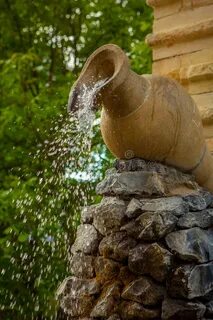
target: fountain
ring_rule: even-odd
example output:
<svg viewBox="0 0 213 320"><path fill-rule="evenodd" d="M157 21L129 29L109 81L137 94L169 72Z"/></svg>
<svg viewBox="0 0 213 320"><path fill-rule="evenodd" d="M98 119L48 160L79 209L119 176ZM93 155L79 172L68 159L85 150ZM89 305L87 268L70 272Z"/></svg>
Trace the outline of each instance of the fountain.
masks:
<svg viewBox="0 0 213 320"><path fill-rule="evenodd" d="M140 76L131 71L127 57L119 47L110 44L97 49L87 61L78 80L75 84L69 99L69 109L82 117L82 90L87 89L93 97L88 105L91 110L102 104L101 125L101 132L107 146L116 157L115 167L107 171L105 179L97 185L96 193L104 197L100 203L82 209L81 224L78 228L76 239L71 249L70 277L66 278L58 289L57 294L61 307L70 319L150 319L179 320L213 319L213 169L213 160L204 140L200 116L197 107L191 98L178 83L171 79L160 76Z"/></svg>

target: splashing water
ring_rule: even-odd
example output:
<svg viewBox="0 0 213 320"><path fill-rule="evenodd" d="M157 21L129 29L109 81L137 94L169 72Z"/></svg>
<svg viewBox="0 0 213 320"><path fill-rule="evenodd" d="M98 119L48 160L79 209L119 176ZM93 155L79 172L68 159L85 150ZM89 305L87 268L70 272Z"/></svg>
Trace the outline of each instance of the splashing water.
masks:
<svg viewBox="0 0 213 320"><path fill-rule="evenodd" d="M14 282L14 289L4 293L6 301L10 300L10 305L5 305L4 301L0 301L0 310L13 309L23 315L22 319L33 319L42 314L42 319L56 319L56 302L50 301L49 292L52 291L54 296L55 289L64 277L70 274L69 270L70 248L74 238L76 227L79 223L79 212L91 199L91 188L94 189L93 182L98 179L96 169L93 165L95 156L91 151L91 143L93 136L93 127L95 119L93 108L95 96L102 86L106 83L107 79L99 81L89 88L83 85L80 96L77 115L65 118L60 114L57 120L52 122L51 128L47 131L51 133L50 139L38 144L35 154L28 154L37 165L37 179L25 185L23 181L28 181L30 173L23 173L18 183L20 190L18 198L13 201L16 209L15 220L22 225L22 232L17 234L15 228L10 230L11 236L7 244L12 253L9 266L1 271L1 276L6 280L8 276L7 272L12 269L12 278ZM23 296L21 302L17 302L17 285L25 286L27 298ZM27 306L30 314L24 315ZM37 292L43 292L42 297ZM48 288L44 287L48 282Z"/></svg>
<svg viewBox="0 0 213 320"><path fill-rule="evenodd" d="M93 109L96 96L100 90L106 83L108 79L107 77L106 79L102 79L94 83L88 87L84 84L82 85L81 92L78 98L77 111L77 116L79 123L80 128L79 129L85 133L92 130L92 125L95 119L95 114Z"/></svg>

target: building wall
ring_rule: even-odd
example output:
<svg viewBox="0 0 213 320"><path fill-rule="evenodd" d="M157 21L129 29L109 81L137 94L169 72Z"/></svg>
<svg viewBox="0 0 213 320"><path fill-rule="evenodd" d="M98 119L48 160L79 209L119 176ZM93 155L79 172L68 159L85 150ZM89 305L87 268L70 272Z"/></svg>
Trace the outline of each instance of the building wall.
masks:
<svg viewBox="0 0 213 320"><path fill-rule="evenodd" d="M179 81L191 95L197 104L201 114L204 128L204 134L212 154L213 152L213 0L147 0L147 4L153 8L154 16L153 33L147 36L147 43L153 48L153 73L172 77Z"/></svg>

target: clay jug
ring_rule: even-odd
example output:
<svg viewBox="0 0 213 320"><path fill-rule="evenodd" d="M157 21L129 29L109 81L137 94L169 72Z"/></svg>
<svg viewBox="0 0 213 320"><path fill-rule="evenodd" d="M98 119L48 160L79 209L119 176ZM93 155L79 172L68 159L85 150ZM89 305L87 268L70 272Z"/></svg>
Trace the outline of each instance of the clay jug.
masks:
<svg viewBox="0 0 213 320"><path fill-rule="evenodd" d="M101 114L101 130L104 141L112 153L119 159L131 158L136 157L159 162L173 166L185 172L194 174L197 181L200 185L213 192L213 159L206 145L203 133L202 124L198 109L190 96L179 83L173 80L162 76L143 75L143 76L137 74L131 70L129 61L127 56L118 46L111 44L102 46L98 49L90 56L73 88L68 105L69 110L75 110L78 105L78 98L84 84L89 87L101 79L105 80L99 90L96 104L103 106Z"/></svg>

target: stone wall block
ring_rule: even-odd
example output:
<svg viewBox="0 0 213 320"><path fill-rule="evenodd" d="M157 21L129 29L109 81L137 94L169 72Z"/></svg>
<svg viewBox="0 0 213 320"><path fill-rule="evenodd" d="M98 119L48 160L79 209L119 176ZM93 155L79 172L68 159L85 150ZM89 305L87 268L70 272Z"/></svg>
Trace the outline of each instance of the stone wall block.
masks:
<svg viewBox="0 0 213 320"><path fill-rule="evenodd" d="M95 258L95 267L96 279L102 284L103 284L114 279L118 276L120 269L121 265L117 262L110 259L107 259L103 257L99 256L100 257Z"/></svg>
<svg viewBox="0 0 213 320"><path fill-rule="evenodd" d="M138 274L144 274L149 275L157 281L161 282L165 280L172 266L172 262L173 258L172 254L167 250L162 247L156 243L151 244L139 244L136 248L131 250L129 254L128 264L129 268L133 273Z"/></svg>
<svg viewBox="0 0 213 320"><path fill-rule="evenodd" d="M206 309L205 305L199 302L187 302L183 300L175 300L167 298L163 301L162 308L162 319L165 320L172 320L176 319L183 320L190 320L203 319L204 314Z"/></svg>
<svg viewBox="0 0 213 320"><path fill-rule="evenodd" d="M73 255L70 262L70 269L71 273L77 277L82 278L93 278L95 273L94 270L94 258L93 256L85 255L82 253L80 252Z"/></svg>
<svg viewBox="0 0 213 320"><path fill-rule="evenodd" d="M203 230L197 227L186 230L182 230L173 232L166 236L166 242L171 251L177 255L180 259L188 261L194 261L198 263L202 263L207 262L213 259L213 230Z"/></svg>
<svg viewBox="0 0 213 320"><path fill-rule="evenodd" d="M140 200L134 198L132 199L127 207L126 214L129 218L134 218L141 214L141 213L149 211L150 212L168 212L178 216L182 215L184 212L188 212L189 208L188 207L187 201L185 201L180 197L167 197L167 198L145 199Z"/></svg>
<svg viewBox="0 0 213 320"><path fill-rule="evenodd" d="M171 297L178 298L183 298L190 299L207 296L209 293L212 297L213 287L213 261L208 263L199 265L184 265L177 268L173 273L168 283L168 290Z"/></svg>
<svg viewBox="0 0 213 320"><path fill-rule="evenodd" d="M113 283L104 288L103 292L102 292L100 297L97 301L95 306L92 311L90 316L93 317L102 317L106 318L110 316L114 313L117 312L120 296L121 288L121 283L117 281Z"/></svg>
<svg viewBox="0 0 213 320"><path fill-rule="evenodd" d="M93 224L98 231L103 235L107 235L112 232L119 231L121 226L126 220L125 212L126 210L126 205L124 201L120 199L113 197L105 197L101 202L96 208L93 218L94 219Z"/></svg>
<svg viewBox="0 0 213 320"><path fill-rule="evenodd" d="M208 209L206 210L194 212L190 212L186 214L183 215L178 221L177 225L182 229L197 227L204 228L208 228L213 226L213 209Z"/></svg>
<svg viewBox="0 0 213 320"><path fill-rule="evenodd" d="M127 285L123 290L121 296L124 300L128 300L138 302L144 305L145 306L150 306L157 305L162 301L164 296L164 292L163 287L160 286L154 283L150 278L146 277L141 277L134 280Z"/></svg>
<svg viewBox="0 0 213 320"><path fill-rule="evenodd" d="M146 212L136 219L136 223L140 224L141 231L139 235L139 239L147 241L147 240L150 241L157 240L163 237L173 230L174 230L175 227L178 220L174 215L168 212Z"/></svg>
<svg viewBox="0 0 213 320"><path fill-rule="evenodd" d="M113 259L119 261L123 261L127 259L128 258L129 250L135 247L137 243L135 239L131 237L127 236L127 232L116 232L118 233L113 233L108 236L104 237L100 243L99 248L99 253L105 257Z"/></svg>

